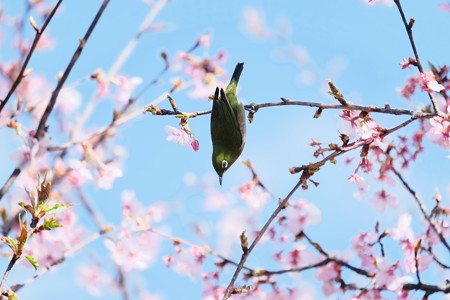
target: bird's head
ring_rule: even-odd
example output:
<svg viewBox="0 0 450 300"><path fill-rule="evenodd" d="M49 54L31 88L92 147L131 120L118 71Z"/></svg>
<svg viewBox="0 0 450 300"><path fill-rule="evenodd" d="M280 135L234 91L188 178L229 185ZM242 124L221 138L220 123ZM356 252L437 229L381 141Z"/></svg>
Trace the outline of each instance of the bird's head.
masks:
<svg viewBox="0 0 450 300"><path fill-rule="evenodd" d="M235 162L236 158L233 158L232 155L226 152L220 151L219 152L213 151L212 161L214 169L219 177L220 186L221 184L222 186L222 181L223 175L230 166Z"/></svg>

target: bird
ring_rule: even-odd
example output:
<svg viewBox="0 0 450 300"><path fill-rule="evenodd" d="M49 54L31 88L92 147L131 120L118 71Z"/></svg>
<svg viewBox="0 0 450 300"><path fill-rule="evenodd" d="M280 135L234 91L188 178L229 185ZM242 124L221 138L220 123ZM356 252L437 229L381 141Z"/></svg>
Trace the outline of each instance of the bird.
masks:
<svg viewBox="0 0 450 300"><path fill-rule="evenodd" d="M244 63L240 62L236 66L230 81L226 89L216 87L212 105L211 118L210 125L213 150L212 155L212 164L219 178L220 185L222 185L223 174L231 167L241 154L244 148L246 135L246 131L245 110L243 104L237 99L237 87L240 76L243 70Z"/></svg>

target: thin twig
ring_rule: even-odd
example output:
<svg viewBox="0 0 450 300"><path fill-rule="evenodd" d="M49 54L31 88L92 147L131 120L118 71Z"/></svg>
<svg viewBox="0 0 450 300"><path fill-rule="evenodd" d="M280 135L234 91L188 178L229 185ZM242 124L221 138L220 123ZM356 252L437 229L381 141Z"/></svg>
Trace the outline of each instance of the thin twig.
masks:
<svg viewBox="0 0 450 300"><path fill-rule="evenodd" d="M246 260L271 223L275 218L287 204L289 199L292 195L302 184L302 180L301 178L282 202L278 206L267 221L247 251L242 254L239 264L226 290L222 300L226 300L232 295L235 282ZM294 171L308 170L312 165L321 166L327 162L351 150L356 149L371 142L365 141L357 141L352 143L351 143L344 147L340 147L332 153L318 162L300 167L296 167ZM404 127L416 119L414 117L384 132L381 136L384 137ZM359 274L371 277L369 273L361 269L354 267L343 261L339 260L338 262Z"/></svg>
<svg viewBox="0 0 450 300"><path fill-rule="evenodd" d="M396 5L398 9L400 14L407 33L415 58L417 62L417 67L420 73L424 72L419 56L414 40L414 38L412 30L415 20L411 18L410 22L408 22L404 13L403 9L401 5L400 0L393 0ZM433 92L427 91L427 93L431 101L434 110L436 114L441 114L436 101L432 93Z"/></svg>
<svg viewBox="0 0 450 300"><path fill-rule="evenodd" d="M222 299L225 300L229 298L233 294L234 285L240 272L244 266L247 259L257 244L263 236L268 228L272 222L277 216L285 207L291 197L297 190L301 185L301 181L298 181L294 187L278 206L266 222L248 249L248 250L243 253L236 269L228 286Z"/></svg>
<svg viewBox="0 0 450 300"><path fill-rule="evenodd" d="M59 265L67 259L86 247L88 245L96 240L108 231L99 231L99 232L92 234L90 237L79 243L70 247L62 256L54 261L49 265L40 268L38 272L32 277L22 283L11 286L11 289L16 292L25 286L30 284L43 275L50 271L54 270Z"/></svg>
<svg viewBox="0 0 450 300"><path fill-rule="evenodd" d="M328 109L336 109L359 110L367 112L372 112L395 115L409 115L415 118L425 119L433 117L437 115L433 113L422 113L418 116L414 111L403 109L399 109L391 108L388 106L384 107L368 106L359 105L348 103L347 105L327 104L315 102L305 101L299 101L282 98L284 100L277 102L271 102L256 104L257 103L252 103L244 106L247 111L254 112L262 108L272 107L279 106L292 106L290 105L298 106L315 107L323 110ZM210 114L211 110L195 112L176 113L172 110L161 109L161 113L157 115L177 115L181 114L186 115L192 117L203 115Z"/></svg>
<svg viewBox="0 0 450 300"><path fill-rule="evenodd" d="M152 6L148 13L140 25L137 33L129 40L116 59L114 60L113 64L107 74L105 80L107 83L117 74L129 57L133 52L136 47L139 40L142 36L147 30L156 17L163 8L168 1L169 0L160 0ZM71 131L69 135L69 139L72 140L79 130L83 126L94 111L97 101L96 96L94 96L88 103L77 123Z"/></svg>
<svg viewBox="0 0 450 300"><path fill-rule="evenodd" d="M10 188L16 179L20 174L23 166L19 166L14 169L11 174L3 185L0 190L0 201Z"/></svg>
<svg viewBox="0 0 450 300"><path fill-rule="evenodd" d="M100 17L104 11L110 0L105 0L96 15L93 21L89 27L83 39L81 40L79 45L67 67L62 76L58 82L56 87L52 93L51 97L47 106L41 118L38 126L35 132L35 139L40 140L44 137L46 129L46 123L56 103L57 98L62 88L74 65L78 59L86 43L97 23ZM22 165L15 168L7 180L3 185L0 190L0 201L12 185L13 183L20 174L24 166Z"/></svg>
<svg viewBox="0 0 450 300"><path fill-rule="evenodd" d="M40 140L44 137L46 130L46 123L56 103L57 98L59 94L73 67L77 61L81 54L89 38L106 8L110 1L111 0L104 0L99 10L90 25L84 36L80 41L78 46L71 59L63 74L59 80L56 87L52 93L51 97L47 106L41 118L35 134L36 139Z"/></svg>
<svg viewBox="0 0 450 300"><path fill-rule="evenodd" d="M11 259L6 269L1 281L0 286L0 292L3 292L5 284L6 284L7 279L9 276L11 270L17 261L20 257L14 254Z"/></svg>
<svg viewBox="0 0 450 300"><path fill-rule="evenodd" d="M328 258L326 258L314 264L296 268L285 269L273 271L266 270L260 271L262 270L254 271L256 270L251 270L251 275L256 274L259 276L265 276L280 275L288 273L299 273L308 270L321 267L326 265L331 262L332 262L332 260Z"/></svg>
<svg viewBox="0 0 450 300"><path fill-rule="evenodd" d="M38 44L40 39L48 25L52 19L63 0L59 0L49 14L43 24L41 29L37 30L36 31L35 37L27 55L22 65L22 67L17 76L6 96L0 103L0 112L1 112L19 85L23 78L23 75L34 52Z"/></svg>
<svg viewBox="0 0 450 300"><path fill-rule="evenodd" d="M402 175L393 167L392 166L392 170L397 177L402 183L403 185L413 197L415 200L421 212L424 217L428 222L430 226L437 235L442 243L449 252L450 250L450 246L443 235L438 229L436 224L435 223L426 211L423 203L420 197L415 190L412 189L410 185L406 182Z"/></svg>
<svg viewBox="0 0 450 300"><path fill-rule="evenodd" d="M355 267L344 261L332 255L327 252L317 243L312 240L305 232L301 232L299 236L305 237L310 244L312 246L320 253L328 259L333 262L334 262L351 270L358 274L371 278L373 277L373 275L365 270Z"/></svg>

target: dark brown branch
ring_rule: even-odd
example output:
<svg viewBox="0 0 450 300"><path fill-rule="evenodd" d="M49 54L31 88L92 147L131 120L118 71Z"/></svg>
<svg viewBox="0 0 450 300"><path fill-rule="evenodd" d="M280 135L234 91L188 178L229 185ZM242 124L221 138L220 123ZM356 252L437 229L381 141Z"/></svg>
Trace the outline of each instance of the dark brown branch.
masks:
<svg viewBox="0 0 450 300"><path fill-rule="evenodd" d="M23 79L23 75L34 52L38 44L40 39L44 32L63 0L59 0L49 14L43 24L41 29L36 31L35 37L32 44L30 49L23 63L22 67L17 76L6 96L0 103L0 112L1 112L11 97L22 80Z"/></svg>
<svg viewBox="0 0 450 300"><path fill-rule="evenodd" d="M7 180L1 188L0 191L0 201L7 192L21 172L21 168L20 167L16 167L18 168L15 168Z"/></svg>
<svg viewBox="0 0 450 300"><path fill-rule="evenodd" d="M325 259L313 264L302 267L296 268L285 269L273 271L263 270L264 271L257 270L259 271L252 270L250 275L253 276L266 276L279 275L289 273L297 273L312 269L318 268L326 265L331 262L333 261L329 258L325 258Z"/></svg>
<svg viewBox="0 0 450 300"><path fill-rule="evenodd" d="M89 38L97 24L104 11L109 3L110 0L104 0L101 6L94 19L90 25L82 40L80 40L79 45L72 57L72 58L58 82L56 87L52 94L48 104L42 116L38 126L35 134L35 138L39 140L43 138L45 134L46 130L46 123L56 103L57 98L64 84L72 70L73 67L77 61L81 54Z"/></svg>
<svg viewBox="0 0 450 300"><path fill-rule="evenodd" d="M21 257L14 254L13 255L6 269L0 284L0 291L3 292L6 282L11 270L17 261L17 260Z"/></svg>
<svg viewBox="0 0 450 300"><path fill-rule="evenodd" d="M412 30L415 20L411 18L409 22L408 22L404 13L403 9L401 5L400 0L393 0L396 5L398 9L400 14L410 42L415 58L417 63L417 67L420 73L424 72L419 56L415 43ZM435 113L440 114L440 111L432 93L432 92L427 91L428 95L431 101Z"/></svg>
<svg viewBox="0 0 450 300"><path fill-rule="evenodd" d="M267 221L247 251L242 254L239 264L227 288L222 300L228 299L232 294L235 282L248 257L271 223L275 218L287 204L292 195L303 183L302 178L301 178L294 187L279 205ZM300 167L292 168L291 173L297 173L301 171L307 172L313 165L319 168L329 161L349 151L360 147L369 143L368 141L359 141L348 144L346 147L340 147L332 153L318 162ZM384 137L404 127L416 119L413 116L412 118L384 132L381 136ZM352 266L341 260L334 260L337 262L357 273L366 276L371 277L371 274L364 270Z"/></svg>
<svg viewBox="0 0 450 300"><path fill-rule="evenodd" d="M280 212L284 209L288 202L291 197L301 185L302 181L298 181L294 187L278 206L266 222L248 249L248 250L243 253L236 269L228 286L222 299L225 300L229 298L232 294L234 288L234 284L247 259L268 228L272 222Z"/></svg>
<svg viewBox="0 0 450 300"><path fill-rule="evenodd" d="M436 254L433 252L431 246L429 246L428 249L425 250L428 251L433 258L434 261L441 267L445 269L450 269L450 265L447 265L445 264L437 258Z"/></svg>
<svg viewBox="0 0 450 300"><path fill-rule="evenodd" d="M328 109L340 109L355 110L359 110L367 112L374 112L387 114L398 115L414 115L414 112L410 110L400 109L395 109L391 108L387 105L384 107L367 106L352 104L346 101L346 105L338 104L327 104L314 102L304 101L298 101L284 98L280 98L283 100L280 102L276 102L257 104L253 103L249 105L245 105L246 109L255 111L261 108L277 106L292 105L302 106L313 107L319 108L323 110Z"/></svg>
<svg viewBox="0 0 450 300"><path fill-rule="evenodd" d="M57 98L59 94L74 65L78 59L86 43L97 23L102 14L106 8L110 0L105 0L96 15L93 21L89 27L83 39L81 40L79 45L67 67L52 94L46 109L41 118L38 126L35 132L35 139L40 140L44 137L46 129L46 123L56 103ZM12 173L8 179L4 184L0 190L0 200L2 199L21 172L22 170L22 166L19 166L14 169Z"/></svg>
<svg viewBox="0 0 450 300"><path fill-rule="evenodd" d="M335 104L328 104L305 101L297 101L284 98L280 98L283 100L279 102L270 102L257 104L253 103L244 106L247 111L255 112L261 108L280 106L292 106L290 105L298 106L315 107L323 110L328 109L338 109L359 110L367 112L372 112L395 115L408 115L413 117L422 119L435 117L437 114L429 113L422 113L418 114L412 110L390 108L388 105L385 107L367 106L351 104L347 102L347 105ZM189 117L194 117L202 115L211 114L210 110L205 111L177 113L172 110L161 109L157 109L154 115L180 115L182 114ZM147 109L147 111L151 111L151 109Z"/></svg>
<svg viewBox="0 0 450 300"><path fill-rule="evenodd" d="M450 293L450 282L445 285L440 286L436 285L432 285L421 283L408 283L403 285L403 289L406 290L419 290L424 291L429 295L435 293L441 292L446 294Z"/></svg>
<svg viewBox="0 0 450 300"><path fill-rule="evenodd" d="M423 203L420 197L415 190L412 189L410 185L406 182L402 175L393 167L392 166L392 170L397 177L402 183L403 185L413 197L415 200L422 214L429 224L430 226L437 235L442 243L445 247L450 253L450 246L443 235L438 229L436 224L435 223L426 211Z"/></svg>
<svg viewBox="0 0 450 300"><path fill-rule="evenodd" d="M305 237L310 244L312 246L320 253L324 256L329 260L349 269L353 271L358 274L371 278L374 276L367 271L360 268L355 267L344 261L336 257L331 255L327 252L317 243L312 240L306 233L302 231L300 234L301 237Z"/></svg>

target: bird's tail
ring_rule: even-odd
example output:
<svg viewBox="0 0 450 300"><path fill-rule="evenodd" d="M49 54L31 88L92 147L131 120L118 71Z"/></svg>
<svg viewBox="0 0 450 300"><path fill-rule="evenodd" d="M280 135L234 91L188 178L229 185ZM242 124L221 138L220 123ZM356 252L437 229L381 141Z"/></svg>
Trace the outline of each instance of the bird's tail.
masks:
<svg viewBox="0 0 450 300"><path fill-rule="evenodd" d="M241 63L237 63L237 64L234 71L230 81L230 84L234 82L237 85L241 74L243 70L244 63L240 62Z"/></svg>

